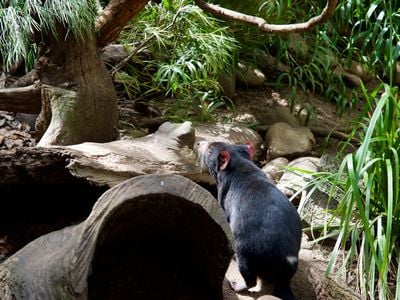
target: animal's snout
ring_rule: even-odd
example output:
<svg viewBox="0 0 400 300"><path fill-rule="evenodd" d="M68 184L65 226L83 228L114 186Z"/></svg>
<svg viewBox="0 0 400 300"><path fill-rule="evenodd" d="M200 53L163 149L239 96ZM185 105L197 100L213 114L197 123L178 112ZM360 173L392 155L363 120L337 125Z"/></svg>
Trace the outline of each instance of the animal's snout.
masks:
<svg viewBox="0 0 400 300"><path fill-rule="evenodd" d="M210 142L204 141L199 141L197 144L197 146L199 154L204 155L207 151L209 143Z"/></svg>

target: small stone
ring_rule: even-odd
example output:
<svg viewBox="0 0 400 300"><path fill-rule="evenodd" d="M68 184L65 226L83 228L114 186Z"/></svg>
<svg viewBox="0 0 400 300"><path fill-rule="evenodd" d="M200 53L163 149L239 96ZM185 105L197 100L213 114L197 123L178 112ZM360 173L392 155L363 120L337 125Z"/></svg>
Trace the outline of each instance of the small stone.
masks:
<svg viewBox="0 0 400 300"><path fill-rule="evenodd" d="M25 141L21 139L17 139L15 140L14 141L14 147L23 147L24 142Z"/></svg>
<svg viewBox="0 0 400 300"><path fill-rule="evenodd" d="M284 166L288 165L289 161L285 158L283 157L279 157L272 160L262 167L262 170L272 182L278 182L284 172Z"/></svg>
<svg viewBox="0 0 400 300"><path fill-rule="evenodd" d="M247 66L241 63L238 63L238 68L237 81L244 86L255 87L261 86L266 80L266 77L262 71L256 68L253 68L249 66Z"/></svg>
<svg viewBox="0 0 400 300"><path fill-rule="evenodd" d="M14 146L14 141L10 139L6 139L5 142L5 146L6 144L7 149L12 149Z"/></svg>

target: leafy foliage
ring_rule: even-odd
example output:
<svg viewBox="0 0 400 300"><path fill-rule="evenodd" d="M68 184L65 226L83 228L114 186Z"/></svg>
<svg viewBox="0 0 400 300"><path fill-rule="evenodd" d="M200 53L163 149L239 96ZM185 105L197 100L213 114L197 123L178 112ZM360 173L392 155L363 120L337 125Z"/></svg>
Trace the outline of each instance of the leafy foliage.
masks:
<svg viewBox="0 0 400 300"><path fill-rule="evenodd" d="M293 108L297 89L322 93L326 99L335 101L338 107L338 111L343 112L346 108L359 100L361 92L348 87L342 74L345 67L349 67L353 60L361 63L367 71L386 82L393 83L396 64L400 54L400 43L399 36L400 28L399 1L378 0L374 1L344 0L339 2L336 12L331 20L311 31L297 35L270 35L260 32L257 28L237 24L235 28L236 36L242 46L240 53L240 59L255 64L259 63L259 50L264 51L275 57L281 62L288 66L288 72L281 73L275 84L285 83L292 86L291 103ZM296 23L305 21L320 13L325 1L310 0L301 2L280 0L270 1L261 1L255 0L250 3L241 1L217 0L221 5L250 14L264 17L268 23Z"/></svg>
<svg viewBox="0 0 400 300"><path fill-rule="evenodd" d="M331 187L329 191L330 198L341 194L338 208L332 213L340 219L339 226L330 226L330 220L326 222L323 239L333 235L338 237L331 256L327 272L331 274L334 265L341 264L339 270L344 271L351 269L356 260L359 276L358 281L363 295L371 299L398 299L400 290L400 283L394 277L399 267L400 250L400 163L399 159L400 139L400 107L397 88L392 88L388 85L384 85L384 93L379 95L382 85L369 94L364 90L364 95L367 101L359 126L363 133L361 145L355 153L347 154L342 161L337 172L327 172L319 174L316 180L310 184L312 192L322 184L329 182ZM340 249L345 250L346 255L340 258Z"/></svg>
<svg viewBox="0 0 400 300"><path fill-rule="evenodd" d="M400 55L400 15L399 13L400 5L399 1L376 0L374 1L363 1L347 0L340 5L335 16L335 22L339 34L341 33L339 42L343 45L342 50L349 64L352 59L363 63L371 70L375 71L382 78L387 77L392 84L395 66Z"/></svg>
<svg viewBox="0 0 400 300"><path fill-rule="evenodd" d="M64 1L60 0L45 1L35 0L11 0L0 2L0 56L3 66L7 69L22 58L26 60L28 66L32 66L34 62L36 47L31 39L32 35L39 32L44 33L56 33L56 25L59 23L67 27L76 38L83 38L85 33L93 28L96 12L95 1L87 0Z"/></svg>
<svg viewBox="0 0 400 300"><path fill-rule="evenodd" d="M183 119L188 117L194 102L201 119L210 119L213 108L226 104L220 95L220 86L217 78L222 74L232 72L234 62L238 46L235 40L226 27L218 20L208 15L196 6L185 0L178 1L164 1L160 4L149 3L141 14L131 22L130 26L121 34L120 40L125 44L131 44L139 40L147 41L142 47L141 52L151 53L151 60L141 60L139 55L134 58L135 63L131 64L121 81L129 91L129 95L133 98L161 95L177 98L176 106L171 109L177 113L176 117Z"/></svg>
<svg viewBox="0 0 400 300"><path fill-rule="evenodd" d="M345 86L340 74L331 72L339 60L334 56L340 52L336 45L337 37L330 34L332 30L332 24L320 26L315 30L301 34L281 35L271 35L260 31L256 28L237 24L235 28L236 36L242 46L240 53L240 59L250 64L260 65L260 51L270 54L288 67L288 71L279 75L274 85L288 84L293 88L290 99L291 107L293 108L298 89L322 93L329 99L337 101L340 108L348 104ZM320 1L311 0L300 3L292 1L251 1L251 4L238 1L219 0L218 3L233 9L265 18L268 23L295 23L307 21L311 17L320 13L322 9Z"/></svg>

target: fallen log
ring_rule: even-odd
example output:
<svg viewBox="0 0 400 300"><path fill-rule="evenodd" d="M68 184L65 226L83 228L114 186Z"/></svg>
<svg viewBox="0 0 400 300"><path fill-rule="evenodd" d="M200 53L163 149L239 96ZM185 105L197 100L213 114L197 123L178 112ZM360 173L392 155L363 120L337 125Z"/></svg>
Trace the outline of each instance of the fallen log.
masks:
<svg viewBox="0 0 400 300"><path fill-rule="evenodd" d="M41 89L39 85L28 85L30 86L13 88L0 89L0 110L15 112L36 114L40 112L41 108Z"/></svg>
<svg viewBox="0 0 400 300"><path fill-rule="evenodd" d="M221 209L210 193L193 182L183 177L175 175L146 175L127 180L103 194L96 203L89 217L81 223L40 237L29 244L0 264L0 299L6 300L13 299L222 299L222 282L232 254L232 240L228 225Z"/></svg>
<svg viewBox="0 0 400 300"><path fill-rule="evenodd" d="M136 139L119 140L108 143L86 143L62 147L51 147L21 148L14 151L6 151L0 152L0 187L20 182L28 181L35 182L40 181L53 183L62 182L72 176L84 180L101 187L105 186L112 187L127 179L140 175L165 173L181 175L198 183L211 184L212 180L207 171L203 173L195 152L196 141L203 139L212 141L216 140L235 143L251 142L256 150L256 155L260 154L260 146L262 139L253 130L238 126L222 126L198 127L194 128L190 122L175 124L165 121L155 133Z"/></svg>

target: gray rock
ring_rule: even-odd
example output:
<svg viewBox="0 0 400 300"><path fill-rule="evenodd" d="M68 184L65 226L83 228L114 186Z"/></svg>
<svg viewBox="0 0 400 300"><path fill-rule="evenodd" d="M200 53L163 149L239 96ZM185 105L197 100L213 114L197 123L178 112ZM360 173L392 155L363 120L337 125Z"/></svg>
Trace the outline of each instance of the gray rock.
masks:
<svg viewBox="0 0 400 300"><path fill-rule="evenodd" d="M241 63L238 63L237 76L237 81L241 84L245 86L252 87L256 87L260 86L266 81L266 77L264 73L259 69L250 67L245 65Z"/></svg>
<svg viewBox="0 0 400 300"><path fill-rule="evenodd" d="M236 76L234 72L233 72L229 74L223 74L218 77L218 80L221 86L222 90L222 94L232 100L235 95L236 87Z"/></svg>
<svg viewBox="0 0 400 300"><path fill-rule="evenodd" d="M279 157L274 159L269 162L264 166L262 168L263 171L272 182L278 182L284 172L284 168L283 167L289 164L289 162L286 158L282 157Z"/></svg>
<svg viewBox="0 0 400 300"><path fill-rule="evenodd" d="M297 121L296 119L290 111L291 110L287 107L283 106L273 106L268 108L268 109L261 112L257 115L257 119L259 120L262 125L269 125L271 126L277 123L284 122L288 124L293 127L297 126Z"/></svg>
<svg viewBox="0 0 400 300"><path fill-rule="evenodd" d="M280 122L272 126L267 132L265 140L266 141L267 157L268 160L278 157L294 158L299 157L310 155L313 148L316 143L315 139L312 133L309 129L305 127L301 127L295 128L284 122Z"/></svg>
<svg viewBox="0 0 400 300"><path fill-rule="evenodd" d="M350 65L349 67L345 61L343 61L344 69L344 71L348 72L354 75L359 78L365 83L366 83L372 80L373 77L370 71L369 73L364 66L364 65L358 62L353 60Z"/></svg>
<svg viewBox="0 0 400 300"><path fill-rule="evenodd" d="M254 146L255 154L254 159L257 160L261 157L262 152L261 147L263 142L261 136L255 131L251 129L244 126L228 124L206 124L206 125L195 126L196 143L197 141L206 140L212 142L218 141L227 143L232 144L239 144L250 143Z"/></svg>
<svg viewBox="0 0 400 300"><path fill-rule="evenodd" d="M181 147L187 146L188 148L193 149L196 137L195 136L195 131L192 126L191 122L177 123L164 122L157 130L157 135L162 136L168 138L172 138L179 143Z"/></svg>
<svg viewBox="0 0 400 300"><path fill-rule="evenodd" d="M294 171L286 170L281 177L277 185L278 189L280 189L283 193L289 197L293 196L297 192L303 189L312 179L312 175L299 172L300 171ZM294 160L289 163L288 167L304 170L308 172L318 172L318 167L321 159L314 157L302 157Z"/></svg>
<svg viewBox="0 0 400 300"><path fill-rule="evenodd" d="M101 53L102 59L106 65L114 65L118 63L124 59L128 56L131 49L129 49L125 46L118 44L110 44L101 49Z"/></svg>
<svg viewBox="0 0 400 300"><path fill-rule="evenodd" d="M273 72L285 73L290 71L290 68L286 65L282 63L275 57L271 56L271 55L264 52L259 52L256 57L258 62L263 69L265 69L269 70Z"/></svg>
<svg viewBox="0 0 400 300"><path fill-rule="evenodd" d="M337 207L340 196L339 192L332 198L329 197L329 188L331 187L326 184L322 184L315 188L308 184L315 178L310 172L314 173L320 170L321 159L314 157L303 157L294 160L288 164L288 167L306 171L307 172L295 171L285 171L277 185L280 190L289 197L291 197L298 193L298 198L301 198L298 210L303 222L307 223L306 227L314 228L312 234L316 234L329 220L331 225L336 225L340 224L340 220L328 211L336 209ZM310 234L309 230L307 233Z"/></svg>

